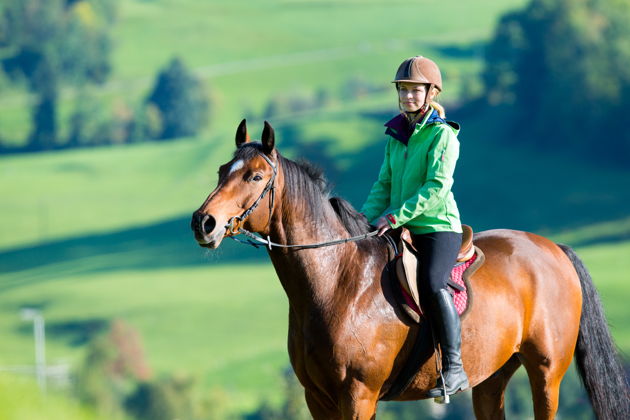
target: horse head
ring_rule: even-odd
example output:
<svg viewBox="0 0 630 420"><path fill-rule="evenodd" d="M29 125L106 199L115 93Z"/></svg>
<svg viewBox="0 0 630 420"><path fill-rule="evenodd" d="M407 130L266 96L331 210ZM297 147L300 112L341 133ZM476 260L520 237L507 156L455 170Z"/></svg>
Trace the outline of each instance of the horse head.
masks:
<svg viewBox="0 0 630 420"><path fill-rule="evenodd" d="M217 186L209 195L201 206L192 216L191 227L200 246L210 248L217 248L225 237L237 234L241 227L254 232L266 233L270 223L275 200L276 177L278 170L278 155L274 148L275 140L274 130L269 123L265 121L261 142L251 142L244 118L236 130L236 143L237 149L232 160L220 166Z"/></svg>

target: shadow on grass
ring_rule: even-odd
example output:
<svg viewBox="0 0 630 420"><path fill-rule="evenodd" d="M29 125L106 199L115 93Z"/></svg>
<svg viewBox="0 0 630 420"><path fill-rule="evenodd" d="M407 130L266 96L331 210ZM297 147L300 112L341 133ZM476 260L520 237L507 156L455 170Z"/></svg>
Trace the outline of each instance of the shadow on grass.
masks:
<svg viewBox="0 0 630 420"><path fill-rule="evenodd" d="M79 320L51 322L49 320L46 324L46 334L48 338L65 341L72 347L77 347L86 344L95 336L106 329L111 321L103 318L91 318ZM17 332L23 335L32 335L32 326L23 324L16 328Z"/></svg>
<svg viewBox="0 0 630 420"><path fill-rule="evenodd" d="M108 233L89 235L22 248L0 253L0 271L6 274L17 273L28 270L28 278L44 279L49 271L54 272L56 278L61 274L75 274L126 270L158 269L171 267L202 265L239 261L264 261L268 258L265 250L242 245L226 239L218 250L212 251L200 248L194 240L190 227L190 216L186 215L155 224ZM24 285L25 277L7 279L0 284L0 291L18 284Z"/></svg>

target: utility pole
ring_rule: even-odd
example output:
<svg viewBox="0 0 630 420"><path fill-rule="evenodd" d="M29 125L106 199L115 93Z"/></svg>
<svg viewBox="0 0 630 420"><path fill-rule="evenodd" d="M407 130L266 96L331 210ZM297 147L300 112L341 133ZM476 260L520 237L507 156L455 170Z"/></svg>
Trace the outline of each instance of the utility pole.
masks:
<svg viewBox="0 0 630 420"><path fill-rule="evenodd" d="M42 392L46 393L46 370L45 347L45 324L43 316L39 310L31 308L24 308L21 310L22 320L33 320L33 329L35 344L35 371L38 384Z"/></svg>

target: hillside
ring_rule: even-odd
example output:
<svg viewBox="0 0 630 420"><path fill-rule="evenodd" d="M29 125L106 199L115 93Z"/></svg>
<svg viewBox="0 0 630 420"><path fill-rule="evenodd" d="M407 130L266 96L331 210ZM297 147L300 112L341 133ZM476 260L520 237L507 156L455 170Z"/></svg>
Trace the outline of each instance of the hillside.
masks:
<svg viewBox="0 0 630 420"><path fill-rule="evenodd" d="M210 125L200 137L174 141L0 157L0 336L0 366L33 363L31 324L20 319L20 307L38 306L46 316L48 362L69 361L74 368L85 358L85 346L111 319L123 319L139 331L148 362L158 376L168 372L191 376L209 392L222 396L229 411L252 410L265 397L277 403L288 358L286 351L287 300L264 251L226 241L217 252L198 248L190 230L190 216L216 184L218 166L232 158L235 125L246 116L253 139L258 137L266 117L276 129L278 150L291 159L305 158L321 166L334 186L334 192L360 207L381 164L383 122L396 112L389 83L393 67L403 58L420 53L434 57L444 66L446 91L443 98L449 117L462 123L460 156L454 189L464 222L479 230L501 227L533 231L573 246L589 267L601 295L614 337L625 352L630 355L628 316L630 254L630 168L610 167L527 146L512 147L506 142L518 127L507 127L504 116L511 110L461 106L461 94L478 89L477 73L481 65L481 48L499 14L525 3L521 0L468 3L448 0L439 3L374 0L311 1L301 0L222 1L180 0L123 0L114 32L113 75L105 86L87 90L102 103L102 112L133 107L143 100L157 70L177 54L203 79L214 100ZM0 80L0 135L18 142L28 133L28 95ZM77 90L64 90L61 114L66 118L77 105ZM286 108L265 116L271 100Z"/></svg>

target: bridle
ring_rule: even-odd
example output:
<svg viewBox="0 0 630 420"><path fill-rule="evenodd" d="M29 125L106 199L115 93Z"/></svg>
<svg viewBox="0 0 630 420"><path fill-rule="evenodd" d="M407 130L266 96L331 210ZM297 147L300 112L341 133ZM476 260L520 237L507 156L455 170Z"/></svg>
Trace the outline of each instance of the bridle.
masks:
<svg viewBox="0 0 630 420"><path fill-rule="evenodd" d="M266 154L260 153L259 155L264 158L273 170L272 175L261 193L251 206L247 209L239 216L235 216L229 219L227 224L225 226L226 232L224 236L228 236L231 237L238 234L243 230L240 226L251 214L258 206L267 193L270 192L269 221L270 223L275 199L275 180L277 173L277 167Z"/></svg>
<svg viewBox="0 0 630 420"><path fill-rule="evenodd" d="M268 225L271 220L275 198L275 181L277 174L277 167L267 155L260 153L259 155L269 164L273 171L272 175L260 195L249 208L244 211L241 215L230 218L225 226L226 232L223 237L228 237L239 242L251 245L258 248L260 244L264 244L270 251L272 247L291 248L300 248L305 249L312 248L316 248L352 242L364 239L377 235L378 231L369 232L365 234L347 238L325 242L312 244L279 244L271 241L268 235L266 239L260 237L249 231L241 227L244 222L258 206L263 198L270 192L269 220ZM242 234L259 243L257 244L251 240L243 241L233 236L238 234ZM388 235L384 236L396 249L396 246Z"/></svg>

